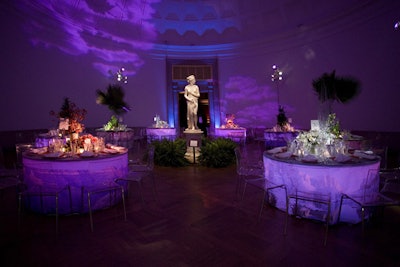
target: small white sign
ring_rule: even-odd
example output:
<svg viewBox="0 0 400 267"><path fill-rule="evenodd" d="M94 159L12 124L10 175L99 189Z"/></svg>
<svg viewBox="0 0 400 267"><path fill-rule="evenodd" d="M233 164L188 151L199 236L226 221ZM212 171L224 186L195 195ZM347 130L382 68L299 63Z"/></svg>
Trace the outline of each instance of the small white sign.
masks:
<svg viewBox="0 0 400 267"><path fill-rule="evenodd" d="M311 130L319 131L320 129L320 125L319 120L311 120Z"/></svg>
<svg viewBox="0 0 400 267"><path fill-rule="evenodd" d="M198 140L190 140L190 144L189 142L190 147L197 147L198 145Z"/></svg>

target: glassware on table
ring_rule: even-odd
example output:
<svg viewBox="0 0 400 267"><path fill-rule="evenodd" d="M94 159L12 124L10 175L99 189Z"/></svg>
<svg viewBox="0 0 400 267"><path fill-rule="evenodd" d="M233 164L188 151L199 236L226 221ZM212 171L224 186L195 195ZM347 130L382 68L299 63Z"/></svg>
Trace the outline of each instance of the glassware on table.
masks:
<svg viewBox="0 0 400 267"><path fill-rule="evenodd" d="M49 140L48 145L48 150L50 153L55 152L59 152L61 151L64 144L63 140L59 138L53 138Z"/></svg>
<svg viewBox="0 0 400 267"><path fill-rule="evenodd" d="M346 146L344 141L340 140L339 142L339 140L335 142L335 149L337 154L346 154L347 152Z"/></svg>
<svg viewBox="0 0 400 267"><path fill-rule="evenodd" d="M102 137L98 137L96 141L93 144L93 148L94 152L99 152L104 150L105 146L104 138Z"/></svg>

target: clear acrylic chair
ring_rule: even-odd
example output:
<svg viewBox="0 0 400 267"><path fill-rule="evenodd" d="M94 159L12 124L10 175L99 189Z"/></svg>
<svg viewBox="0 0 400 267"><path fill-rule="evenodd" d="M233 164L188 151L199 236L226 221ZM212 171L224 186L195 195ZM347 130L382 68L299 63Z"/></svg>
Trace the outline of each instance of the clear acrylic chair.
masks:
<svg viewBox="0 0 400 267"><path fill-rule="evenodd" d="M265 177L263 164L260 162L255 165L251 164L247 164L243 159L239 148L237 147L235 150L238 178L237 190L240 190L241 185L243 182L243 189L240 200L242 206L246 192L247 186L249 185L263 192L260 206L258 214L258 221L261 218L266 199L269 195L269 191L279 188L285 190L286 195L286 187L282 184L279 185L271 183L268 179L268 177Z"/></svg>
<svg viewBox="0 0 400 267"><path fill-rule="evenodd" d="M151 179L153 195L155 201L157 202L157 198L156 185L154 173L154 156L155 150L154 146L149 146L147 153L147 158L145 164L137 163L129 163L129 170L127 176L118 178L116 180L117 183L120 182L136 183L138 186L139 194L143 205L145 203L142 190L142 184L144 179L149 178Z"/></svg>
<svg viewBox="0 0 400 267"><path fill-rule="evenodd" d="M29 150L34 145L31 143L17 143L19 144L15 144L16 162L16 167L17 169L21 169L23 168L22 159L23 153Z"/></svg>
<svg viewBox="0 0 400 267"><path fill-rule="evenodd" d="M22 211L24 203L23 202L25 198L26 200L28 207L33 200L38 198L40 202L40 206L41 212L48 214L55 214L55 226L56 234L58 234L59 209L60 195L65 191L67 191L68 201L71 214L72 212L72 200L70 186L68 185L64 185L56 186L58 185L44 187L40 186L28 186L25 184L21 184L21 189L18 195L18 218L19 224L21 223ZM54 198L54 207L45 207L47 208L45 211L44 203L48 201L43 201L48 198ZM49 208L52 211L48 211Z"/></svg>
<svg viewBox="0 0 400 267"><path fill-rule="evenodd" d="M245 181L249 179L257 179L264 178L264 169L263 162L261 161L255 161L257 162L251 161L251 162L242 155L241 149L240 147L236 147L234 151L235 153L236 163L236 167L237 179L236 186L235 195L237 199L242 199L239 195L241 191L242 183L243 185Z"/></svg>
<svg viewBox="0 0 400 267"><path fill-rule="evenodd" d="M384 184L381 190L380 189L380 193L394 201L395 203L399 203L400 201L400 170L397 169L393 174L392 177L386 179Z"/></svg>
<svg viewBox="0 0 400 267"><path fill-rule="evenodd" d="M90 227L92 232L94 231L93 216L93 212L95 208L93 205L93 198L95 195L104 194L102 195L108 194L109 203L109 207L117 203L117 200L119 200L119 196L121 197L123 209L124 220L126 221L127 219L125 203L125 194L124 187L120 185L115 182L111 182L109 183L96 185L84 187L82 187L82 202L84 198L83 196L86 195L87 199L88 210L90 223Z"/></svg>
<svg viewBox="0 0 400 267"><path fill-rule="evenodd" d="M396 168L380 168L379 171L379 188L382 189L385 184L387 180L392 180L399 179L400 181L400 168L398 167Z"/></svg>
<svg viewBox="0 0 400 267"><path fill-rule="evenodd" d="M364 186L364 191L360 194L343 194L341 197L339 212L339 221L344 200L345 201L350 201L358 205L361 212L361 217L362 231L364 234L365 226L365 219L368 219L379 209L383 211L385 207L394 206L400 206L399 195L400 197L400 185L399 180L394 174L394 178L390 178L386 179L385 183L382 189L379 192L379 178L377 179L381 171L377 169L372 169L374 170L369 170L367 178L365 181L366 184L370 184L370 181L377 181L376 185L370 187ZM389 173L385 173L386 175Z"/></svg>
<svg viewBox="0 0 400 267"><path fill-rule="evenodd" d="M288 219L291 213L296 216L301 217L309 217L304 215L301 208L300 207L302 203L314 203L317 207L318 211L326 214L322 217L325 219L325 230L324 241L323 243L325 247L327 243L328 232L331 216L331 199L330 195L326 194L322 194L314 192L300 191L297 188L287 189L286 215ZM295 203L292 212L289 211L291 199L295 199ZM287 234L287 224L286 222L284 233Z"/></svg>
<svg viewBox="0 0 400 267"><path fill-rule="evenodd" d="M280 188L280 189L284 190L285 194L286 195L287 195L286 188L286 186L282 184L278 185L272 183L266 178L245 178L244 180L244 184L241 201L243 203L244 198L247 186L248 185L252 186L262 191L263 193L261 200L261 202L258 215L258 220L260 220L262 215L263 210L266 200L269 199L269 195L270 191ZM286 229L287 219L285 219L285 228L283 229ZM283 232L286 233L286 231Z"/></svg>
<svg viewBox="0 0 400 267"><path fill-rule="evenodd" d="M246 133L244 132L232 132L228 133L228 138L229 138L233 141L242 146L244 146L246 142Z"/></svg>
<svg viewBox="0 0 400 267"><path fill-rule="evenodd" d="M142 145L144 145L147 141L147 139L146 128L137 128L139 129L135 129L135 134L133 138L134 143L138 144L137 145L137 151L140 151Z"/></svg>

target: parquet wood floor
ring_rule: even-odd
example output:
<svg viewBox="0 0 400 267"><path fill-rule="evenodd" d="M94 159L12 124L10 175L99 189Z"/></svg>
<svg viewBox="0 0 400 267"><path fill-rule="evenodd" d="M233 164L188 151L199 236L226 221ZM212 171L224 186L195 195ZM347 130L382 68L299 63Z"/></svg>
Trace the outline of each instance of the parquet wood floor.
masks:
<svg viewBox="0 0 400 267"><path fill-rule="evenodd" d="M323 224L303 219L289 218L288 235L283 235L284 212L267 206L260 221L256 220L261 193L250 188L242 206L238 205L234 195L236 183L235 165L219 169L214 169L193 165L183 168L155 167L157 181L158 203L153 200L150 181L144 183L143 190L147 204L143 206L133 184L127 203L127 221L122 220L122 207L118 206L94 213L94 233L90 231L89 219L87 215L61 216L59 224L59 234L56 239L54 224L54 217L25 213L20 228L18 224L15 191L5 190L0 197L0 266L188 266L400 266L400 210L395 208L386 210L385 215L381 220L368 222L365 235L361 235L361 225L338 224L330 228L327 246L323 247L324 228Z"/></svg>

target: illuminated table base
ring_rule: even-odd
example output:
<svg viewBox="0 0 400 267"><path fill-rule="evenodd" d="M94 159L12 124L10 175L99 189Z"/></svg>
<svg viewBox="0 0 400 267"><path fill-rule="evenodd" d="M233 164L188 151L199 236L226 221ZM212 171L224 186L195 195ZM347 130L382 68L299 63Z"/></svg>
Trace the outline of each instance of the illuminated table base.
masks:
<svg viewBox="0 0 400 267"><path fill-rule="evenodd" d="M23 157L24 173L24 181L28 187L41 187L45 192L46 188L60 187L68 184L71 188L72 202L72 213L84 213L88 211L87 202L87 195L82 194L82 187L87 188L93 188L113 183L116 178L126 176L128 171L128 157L127 153L115 155L110 155L106 157L99 157L84 159L42 159L32 158L25 156ZM42 213L54 213L55 209L54 197L43 197L43 203L41 203L40 198L33 198L26 201L25 206L35 212ZM108 192L94 195L91 198L93 210L102 209L106 208L110 206L110 200ZM66 190L60 194L59 201L59 214L65 214L70 213L70 207L69 203L68 192ZM116 195L112 200L112 205L122 200L121 195Z"/></svg>
<svg viewBox="0 0 400 267"><path fill-rule="evenodd" d="M331 199L331 215L330 224L337 223L341 194L361 195L366 191L378 191L379 181L378 177L367 181L369 169L379 169L380 160L365 161L361 161L357 163L348 163L332 165L326 165L317 163L313 164L299 162L293 159L287 160L278 159L265 153L263 158L265 170L265 177L274 184L285 184L287 188L288 192L295 192L295 187L300 191L314 192L317 194L323 194L330 195ZM315 203L305 202L298 206L298 211L305 217L322 221L326 220L322 216L326 215L326 205L322 205ZM344 202L342 208L341 217L341 221L352 223L357 223L361 221L359 210L359 206L349 202ZM271 195L269 200L272 205L286 212L286 202L284 190L280 189L271 190ZM292 214L295 207L295 202L292 198L288 212Z"/></svg>

